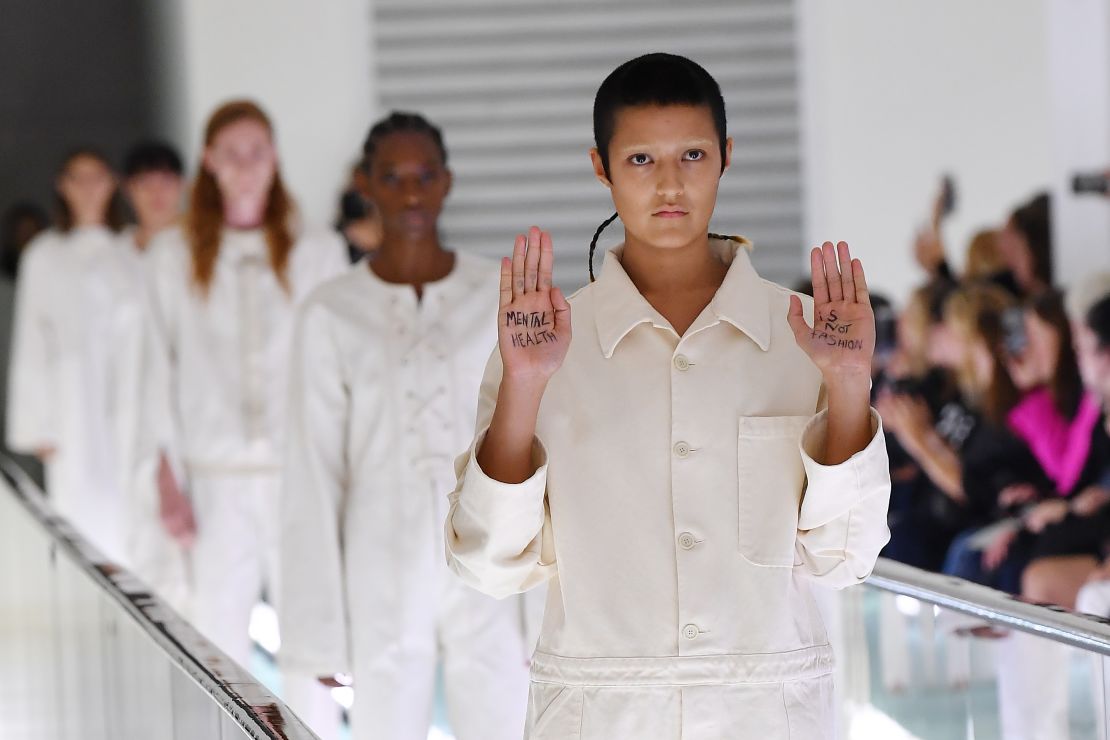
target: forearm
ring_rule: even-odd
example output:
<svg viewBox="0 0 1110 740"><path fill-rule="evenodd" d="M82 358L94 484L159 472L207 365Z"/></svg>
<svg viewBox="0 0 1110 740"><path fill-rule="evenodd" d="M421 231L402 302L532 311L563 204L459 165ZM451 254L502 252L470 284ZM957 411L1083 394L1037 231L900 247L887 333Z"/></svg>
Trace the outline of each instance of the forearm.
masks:
<svg viewBox="0 0 1110 740"><path fill-rule="evenodd" d="M497 401L489 428L477 454L477 461L483 472L492 479L505 483L515 484L523 482L532 476L536 470L532 452L540 403L546 386L545 382L522 382L503 379L499 388Z"/></svg>
<svg viewBox="0 0 1110 740"><path fill-rule="evenodd" d="M824 458L821 462L826 465L836 465L844 462L866 447L872 437L869 392L869 378L865 377L839 381L833 384L826 384L828 402L827 431Z"/></svg>
<svg viewBox="0 0 1110 740"><path fill-rule="evenodd" d="M963 503L967 500L962 484L962 469L958 456L931 428L921 439L905 446L907 451L920 466L930 480L948 496L959 503Z"/></svg>

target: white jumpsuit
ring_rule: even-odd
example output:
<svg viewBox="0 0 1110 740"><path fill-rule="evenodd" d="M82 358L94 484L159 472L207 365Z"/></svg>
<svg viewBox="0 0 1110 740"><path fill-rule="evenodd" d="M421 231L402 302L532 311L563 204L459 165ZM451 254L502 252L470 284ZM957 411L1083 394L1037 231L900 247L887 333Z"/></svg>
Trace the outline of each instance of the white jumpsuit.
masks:
<svg viewBox="0 0 1110 740"><path fill-rule="evenodd" d="M832 651L810 588L811 579L838 588L867 578L888 535L885 519L891 481L879 418L874 414L868 446L840 465L819 464L827 427L822 375L796 343L787 321L789 291L759 278L745 249L732 242L712 241L730 270L712 301L681 338L637 290L620 263L620 248L608 254L600 278L571 298L573 337L565 362L549 383L541 404L534 447L535 475L515 486L486 477L473 456L491 419L501 377L500 356L495 352L482 386L478 437L471 452L457 460L459 479L446 527L449 561L463 579L487 593L501 596L550 582L543 627L532 665L528 737L546 740L613 740L621 737L660 740L815 740L834 737Z"/></svg>
<svg viewBox="0 0 1110 740"><path fill-rule="evenodd" d="M46 467L47 492L56 510L109 559L127 565L127 478L132 466L138 414L138 389L144 303L136 265L138 257L121 236L103 227L82 227L64 233L52 229L37 237L25 250L17 283L8 398L7 443L10 449L27 454L48 446L57 450Z"/></svg>
<svg viewBox="0 0 1110 740"><path fill-rule="evenodd" d="M205 296L194 283L191 253L182 230L175 228L158 235L148 248L147 263L152 312L153 351L146 367L146 436L168 451L192 500L198 535L190 553L191 618L199 630L239 664L248 666L251 644L247 629L251 612L265 586L271 602L280 602L280 582L277 577L278 517L289 359L295 309L313 288L348 267L345 243L332 231L313 232L299 237L289 255L286 270L288 290L280 282L271 265L263 231L224 229L212 281ZM151 458L157 448L147 450L142 468L149 476L156 468ZM311 711L289 702L312 725Z"/></svg>
<svg viewBox="0 0 1110 740"><path fill-rule="evenodd" d="M450 724L459 740L519 740L523 731L527 689L527 661L518 599L498 601L467 588L450 573L443 560L442 523L454 483L453 458L470 443L484 362L495 343L499 265L459 252L454 270L444 279L424 286L420 302L411 286L385 283L362 262L316 291L303 306L295 342L282 531L283 659L301 671L324 675L349 671L354 677L353 737L357 739L425 740L431 720L437 662L442 659Z"/></svg>

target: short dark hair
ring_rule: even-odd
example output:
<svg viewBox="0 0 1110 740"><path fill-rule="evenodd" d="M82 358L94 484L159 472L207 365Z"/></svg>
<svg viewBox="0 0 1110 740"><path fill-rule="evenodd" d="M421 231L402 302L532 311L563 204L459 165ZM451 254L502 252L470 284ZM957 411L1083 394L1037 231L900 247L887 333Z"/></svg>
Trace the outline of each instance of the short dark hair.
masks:
<svg viewBox="0 0 1110 740"><path fill-rule="evenodd" d="M124 159L123 170L124 176L128 178L148 172L169 172L179 176L184 172L182 161L180 156L174 147L162 141L150 140L138 143L130 149Z"/></svg>
<svg viewBox="0 0 1110 740"><path fill-rule="evenodd" d="M1096 336L1099 348L1103 350L1110 349L1110 295L1106 295L1094 304L1088 312L1085 318L1086 325L1093 331Z"/></svg>
<svg viewBox="0 0 1110 740"><path fill-rule="evenodd" d="M362 166L365 171L369 172L372 159L381 140L391 134L405 132L420 133L429 136L441 154L442 164L446 167L448 158L442 131L420 114L408 112L392 111L389 115L375 123L370 130L363 144L363 155Z"/></svg>
<svg viewBox="0 0 1110 740"><path fill-rule="evenodd" d="M688 58L668 53L650 53L623 63L607 76L596 93L593 111L593 127L595 143L606 174L609 174L608 147L614 134L616 115L622 108L653 105L661 106L674 105L707 106L711 114L719 140L723 168L726 154L727 120L724 100L718 83L703 67Z"/></svg>

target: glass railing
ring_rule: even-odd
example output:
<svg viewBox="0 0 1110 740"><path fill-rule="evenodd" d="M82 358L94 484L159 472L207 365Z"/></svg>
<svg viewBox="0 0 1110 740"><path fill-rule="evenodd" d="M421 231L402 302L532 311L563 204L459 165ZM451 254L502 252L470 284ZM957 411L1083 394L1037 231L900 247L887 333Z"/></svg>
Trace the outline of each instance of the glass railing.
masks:
<svg viewBox="0 0 1110 740"><path fill-rule="evenodd" d="M881 559L871 579L862 588L848 589L826 603L831 638L838 649L840 736L852 740L955 740L1108 740L1105 689L1110 657L1110 627L1105 619L1072 613L1052 606L1027 603L1015 597L978 585Z"/></svg>
<svg viewBox="0 0 1110 740"><path fill-rule="evenodd" d="M0 481L0 738L73 740L282 738L305 740L316 737L273 693L212 646L133 577L106 561L50 511L40 492L17 469L4 464ZM862 587L818 594L838 657L838 737L847 740L1108 740L1106 691L1110 652L1110 622L1024 601L988 588L881 559L872 577Z"/></svg>
<svg viewBox="0 0 1110 740"><path fill-rule="evenodd" d="M133 577L104 560L51 511L36 488L14 468L6 467L0 483L0 738L7 740L127 740L134 739L213 740L276 738L307 740L315 737L296 716L252 676L212 646Z"/></svg>

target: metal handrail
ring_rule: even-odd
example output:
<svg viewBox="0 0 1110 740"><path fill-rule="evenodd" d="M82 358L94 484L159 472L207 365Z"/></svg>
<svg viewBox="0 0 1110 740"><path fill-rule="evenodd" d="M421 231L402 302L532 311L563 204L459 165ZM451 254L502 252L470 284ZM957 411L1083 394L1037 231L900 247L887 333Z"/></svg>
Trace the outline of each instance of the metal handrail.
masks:
<svg viewBox="0 0 1110 740"><path fill-rule="evenodd" d="M1099 616L1076 613L1054 605L1030 603L1016 596L958 578L926 571L881 557L866 585L896 594L903 595L947 609L982 619L993 624L1026 632L1078 648L1110 657L1110 620Z"/></svg>
<svg viewBox="0 0 1110 740"><path fill-rule="evenodd" d="M11 460L0 457L0 472L5 480L0 481L0 490L7 490L50 535L57 548L94 582L157 644L164 654L208 694L249 736L258 740L319 740L317 736L277 697L249 673L215 647L128 571L109 561L85 540L62 518L55 514L38 486Z"/></svg>

